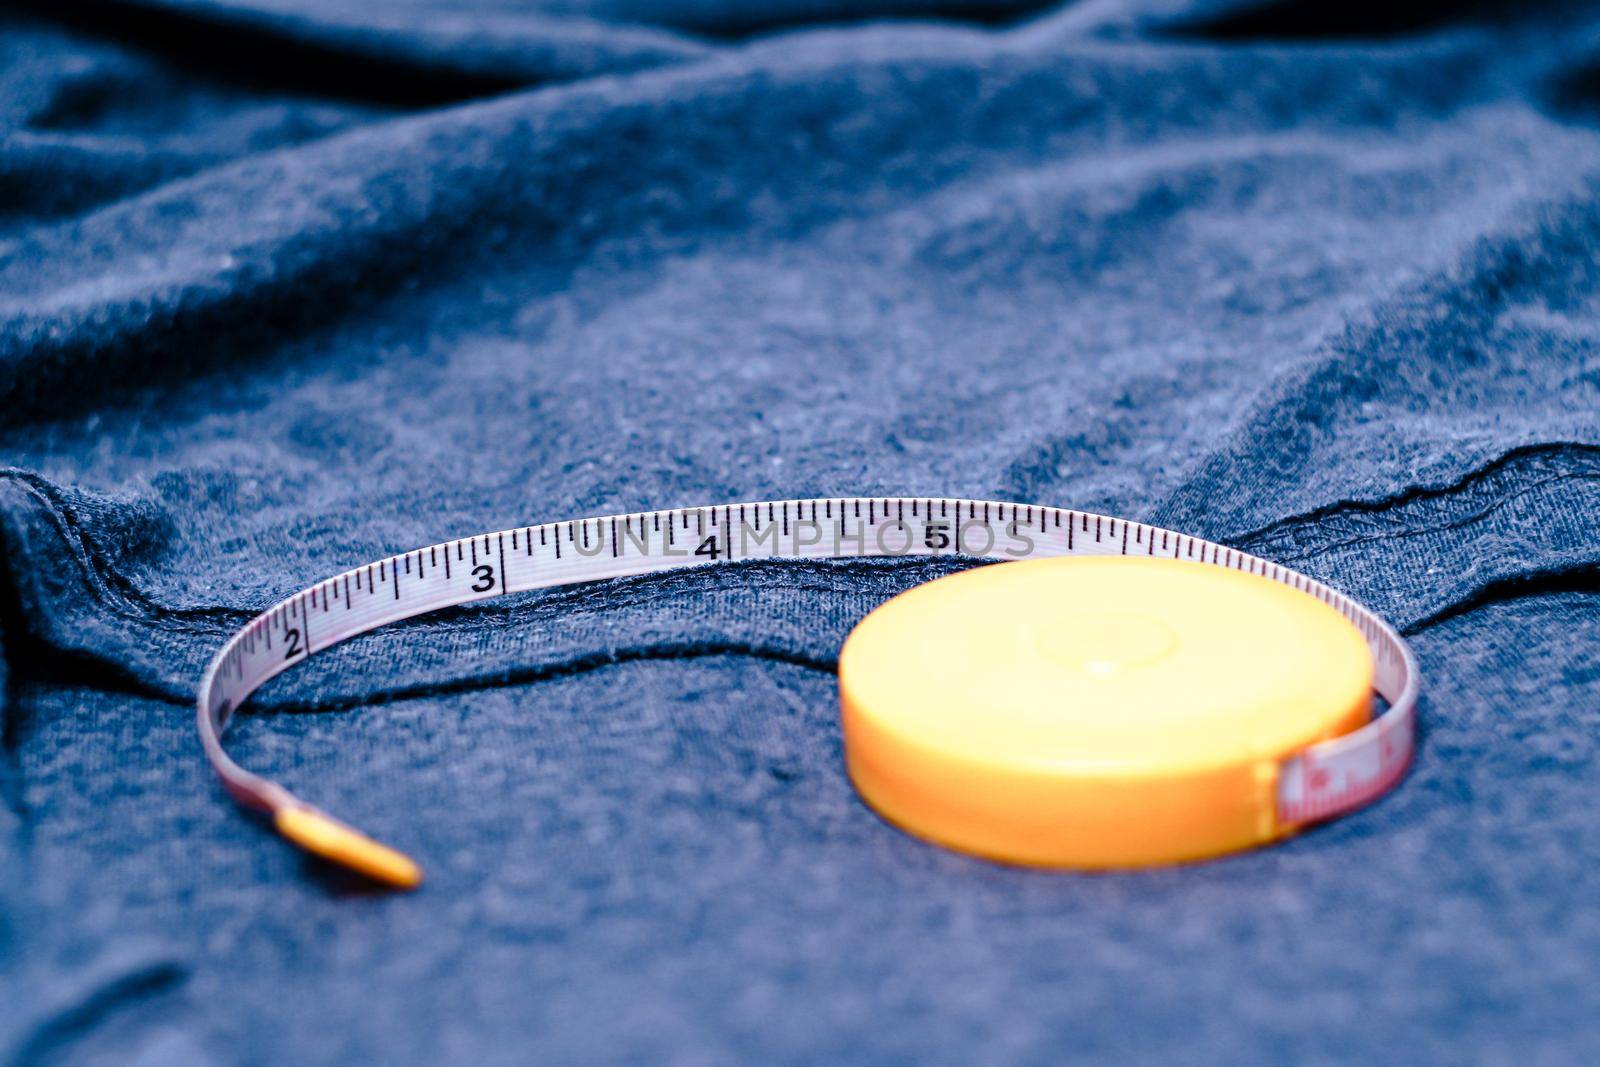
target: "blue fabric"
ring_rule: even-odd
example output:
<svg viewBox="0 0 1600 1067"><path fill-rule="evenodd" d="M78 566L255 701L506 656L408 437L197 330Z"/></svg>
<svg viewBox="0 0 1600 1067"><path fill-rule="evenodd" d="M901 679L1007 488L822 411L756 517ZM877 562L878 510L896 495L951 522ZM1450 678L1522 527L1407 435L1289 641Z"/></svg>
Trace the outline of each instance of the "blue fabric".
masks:
<svg viewBox="0 0 1600 1067"><path fill-rule="evenodd" d="M1593 1063L1600 1057L1600 380L1600 18L1567 5L1148 0L1140 4L816 2L145 0L11 8L0 29L0 707L0 1054L17 1063L1054 1062L1081 1055L1178 1062L1383 1061ZM881 823L855 798L841 769L833 659L853 619L935 570L920 563L745 566L522 597L379 633L280 677L231 732L237 758L425 860L431 880L416 895L377 894L305 858L227 803L196 747L189 702L206 659L253 610L343 567L461 534L580 514L769 497L897 492L1019 499L1091 508L1171 525L1289 562L1357 596L1408 629L1425 669L1422 748L1413 774L1382 803L1275 848L1197 866L1098 876L1007 869L924 846Z"/></svg>

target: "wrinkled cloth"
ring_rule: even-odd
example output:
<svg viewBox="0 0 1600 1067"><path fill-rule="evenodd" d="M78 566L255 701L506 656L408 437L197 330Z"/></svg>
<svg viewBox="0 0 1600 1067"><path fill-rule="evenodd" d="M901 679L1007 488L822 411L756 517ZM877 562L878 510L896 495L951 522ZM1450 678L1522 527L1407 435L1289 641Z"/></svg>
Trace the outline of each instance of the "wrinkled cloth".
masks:
<svg viewBox="0 0 1600 1067"><path fill-rule="evenodd" d="M0 1063L1055 1062L1594 1062L1600 1053L1600 295L1600 12L1570 5L1148 0L1142 3L818 2L111 0L7 8L0 34ZM430 879L417 894L383 894L306 857L227 801L195 742L191 701L207 659L255 610L345 567L456 536L559 518L734 500L901 493L1045 502L1157 522L1283 561L1361 599L1409 633L1423 665L1422 742L1412 774L1382 802L1269 849L1177 868L1095 875L1013 869L931 848L880 822L852 792L841 764L834 657L855 619L940 568L922 561L740 564L516 597L397 626L320 655L265 687L229 732L236 759L423 860Z"/></svg>

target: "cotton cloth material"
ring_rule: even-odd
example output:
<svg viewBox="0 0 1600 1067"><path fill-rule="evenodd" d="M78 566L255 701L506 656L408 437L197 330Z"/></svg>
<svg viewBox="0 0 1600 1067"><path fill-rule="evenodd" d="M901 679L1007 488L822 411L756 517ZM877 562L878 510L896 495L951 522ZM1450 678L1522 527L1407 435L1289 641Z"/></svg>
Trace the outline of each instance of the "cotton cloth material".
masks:
<svg viewBox="0 0 1600 1067"><path fill-rule="evenodd" d="M0 929L0 1063L741 1062L1377 1061L1594 1063L1600 1054L1600 366L1600 17L1574 6L1240 2L1111 4L816 2L146 0L12 8L0 18ZM1205 864L1098 876L1007 869L919 844L873 817L843 775L832 666L849 626L885 597L940 572L930 564L744 565L524 596L401 626L317 657L265 689L229 733L237 759L423 860L430 880L413 895L378 893L302 855L225 801L193 738L191 701L206 660L255 610L345 567L454 536L573 516L734 500L899 492L1054 503L1158 522L1286 562L1363 600L1409 632L1423 665L1422 746L1412 774L1383 802L1276 847Z"/></svg>

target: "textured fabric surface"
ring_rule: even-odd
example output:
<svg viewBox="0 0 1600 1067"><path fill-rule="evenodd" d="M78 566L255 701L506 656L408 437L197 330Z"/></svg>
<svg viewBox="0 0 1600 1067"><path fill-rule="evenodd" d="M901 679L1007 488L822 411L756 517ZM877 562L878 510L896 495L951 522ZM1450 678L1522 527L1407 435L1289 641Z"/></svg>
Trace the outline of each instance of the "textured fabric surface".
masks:
<svg viewBox="0 0 1600 1067"><path fill-rule="evenodd" d="M1396 3L811 2L147 0L10 8L0 24L0 1055L15 1063L1054 1062L1079 1056L1185 1062L1377 1061L1595 1063L1600 1053L1600 313L1600 17L1567 5ZM855 798L842 771L833 662L853 619L936 570L919 563L746 565L527 596L375 633L275 680L230 732L236 758L423 859L431 880L415 895L378 894L304 857L225 801L194 741L189 701L208 655L255 609L346 566L458 535L562 517L743 499L854 493L964 495L1085 507L1173 526L1285 561L1361 598L1409 632L1425 670L1421 751L1412 775L1380 804L1272 849L1178 869L1094 876L1007 869L923 846L881 823Z"/></svg>

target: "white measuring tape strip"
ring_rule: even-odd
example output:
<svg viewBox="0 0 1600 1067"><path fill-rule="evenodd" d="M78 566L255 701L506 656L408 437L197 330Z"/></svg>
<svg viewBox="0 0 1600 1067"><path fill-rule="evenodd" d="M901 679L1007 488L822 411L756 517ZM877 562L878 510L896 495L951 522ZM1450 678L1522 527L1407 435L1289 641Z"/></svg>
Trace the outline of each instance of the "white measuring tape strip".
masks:
<svg viewBox="0 0 1600 1067"><path fill-rule="evenodd" d="M1131 521L1061 508L954 499L889 497L812 499L696 507L549 523L464 538L390 557L327 579L274 605L234 635L211 662L199 690L198 727L207 757L236 801L272 816L281 832L313 852L395 885L414 886L421 874L410 860L330 818L277 784L238 767L227 755L220 740L231 715L260 685L311 654L386 624L462 604L529 590L729 561L945 555L1000 560L1069 556L1146 555L1190 560L1259 575L1312 595L1346 616L1364 636L1374 658L1374 688L1389 707L1362 729L1306 748L1282 763L1278 780L1277 816L1284 825L1323 819L1354 809L1384 793L1403 776L1412 756L1418 673L1413 655L1401 636L1378 616L1341 593L1286 567L1198 538Z"/></svg>

